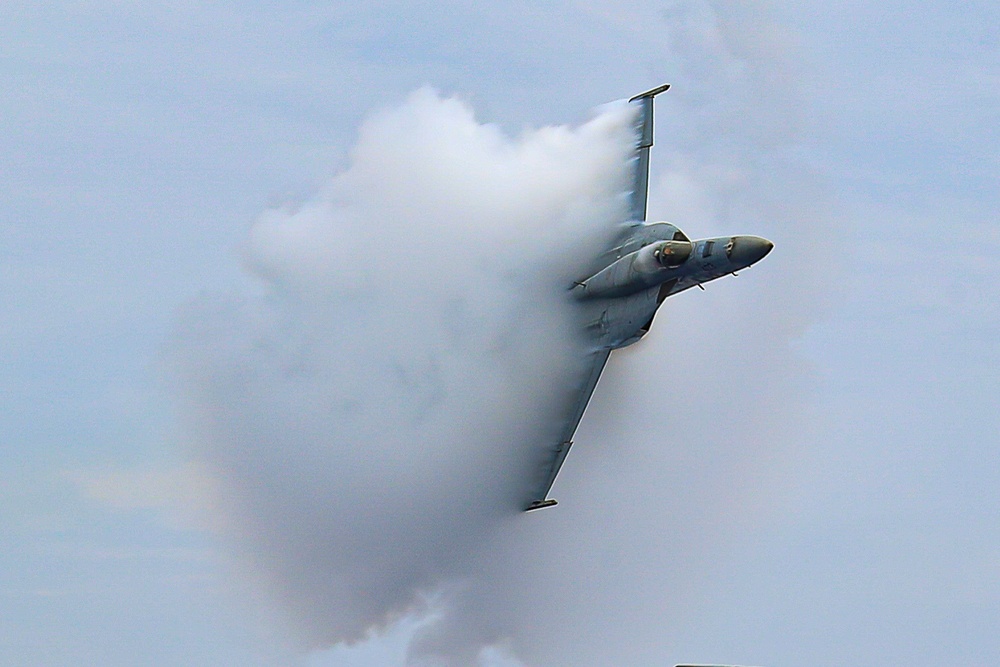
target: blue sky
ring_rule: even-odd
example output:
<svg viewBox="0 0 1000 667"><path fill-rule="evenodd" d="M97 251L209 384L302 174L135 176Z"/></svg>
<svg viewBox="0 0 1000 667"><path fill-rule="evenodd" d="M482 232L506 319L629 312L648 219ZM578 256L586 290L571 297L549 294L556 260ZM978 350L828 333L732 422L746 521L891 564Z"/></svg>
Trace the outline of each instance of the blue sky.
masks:
<svg viewBox="0 0 1000 667"><path fill-rule="evenodd" d="M711 661L774 665L962 661L986 665L1000 660L1000 556L997 388L998 118L1000 106L1000 12L992 3L617 3L381 3L361 8L316 3L79 2L50 6L12 2L0 20L0 69L7 84L0 105L0 355L0 500L0 665L262 664L401 665L405 626L360 647L299 654L278 616L236 577L238 554L216 536L197 473L186 474L187 433L163 367L182 310L200 296L250 290L241 262L248 230L264 209L307 200L346 165L363 119L427 84L469 101L480 119L516 135L527 127L583 121L592 107L670 81L675 87L659 100L650 216L674 221L693 236L757 232L776 241L774 255L744 276L668 302L651 337L610 367L579 437L620 445L613 463L579 447L541 553L560 554L588 521L618 521L618 545L597 542L561 582L569 604L592 600L607 610L567 612L561 628L535 641L538 664ZM660 455L656 471L635 471L646 424L669 424L686 445ZM655 369L681 351L688 387L658 387ZM692 499L669 505L667 483Z"/></svg>

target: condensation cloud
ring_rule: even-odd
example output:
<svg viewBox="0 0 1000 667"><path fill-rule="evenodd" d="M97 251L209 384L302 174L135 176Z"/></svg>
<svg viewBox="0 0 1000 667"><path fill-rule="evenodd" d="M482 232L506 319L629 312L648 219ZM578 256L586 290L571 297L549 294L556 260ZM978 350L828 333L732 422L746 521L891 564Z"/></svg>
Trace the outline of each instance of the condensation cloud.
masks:
<svg viewBox="0 0 1000 667"><path fill-rule="evenodd" d="M675 3L656 33L677 61L673 90L659 98L649 209L651 219L676 222L691 238L746 233L769 237L776 249L755 268L668 300L642 343L613 354L553 491L560 506L524 516L514 505L526 457L550 429L548 402L572 371L579 343L563 291L622 217L629 146L628 107L611 107L579 128L548 127L513 138L476 121L463 103L420 90L401 107L375 116L363 127L349 167L310 203L264 214L247 242L247 265L262 284L257 297L203 299L187 316L179 362L203 458L220 479L232 536L246 565L290 612L311 647L364 639L404 619L423 619L410 644L411 664L471 665L499 655L534 665L609 665L691 661L747 663L754 655L705 653L719 601L730 603L726 575L746 566L731 545L750 538L782 499L816 427L810 400L811 376L795 345L819 315L835 272L836 223L816 178L794 155L802 117L786 36L768 14L745 13L733 4Z"/></svg>
<svg viewBox="0 0 1000 667"><path fill-rule="evenodd" d="M229 535L245 568L290 614L308 647L358 641L410 614L434 613L425 636L450 637L461 609L453 602L475 585L493 541L522 516L518 510L532 457L553 427L550 401L581 358L578 328L567 292L582 263L588 265L624 216L633 116L628 105L611 105L580 127L546 127L511 138L494 126L479 124L466 104L424 88L398 108L374 115L363 127L347 169L300 207L267 211L252 228L246 247L246 265L260 283L255 296L205 298L188 309L174 356L199 458L216 478ZM414 651L413 661L433 658L463 664L510 629L487 623Z"/></svg>

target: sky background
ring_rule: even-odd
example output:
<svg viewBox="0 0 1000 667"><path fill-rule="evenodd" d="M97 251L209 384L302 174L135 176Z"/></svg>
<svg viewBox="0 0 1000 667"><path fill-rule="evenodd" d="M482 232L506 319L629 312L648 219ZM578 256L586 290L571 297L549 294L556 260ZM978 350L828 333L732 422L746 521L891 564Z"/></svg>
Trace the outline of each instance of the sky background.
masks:
<svg viewBox="0 0 1000 667"><path fill-rule="evenodd" d="M714 3L710 2L374 3L361 7L318 3L80 2L49 4L8 2L0 15L0 392L0 665L402 665L415 619L355 647L301 648L273 604L241 579L232 546L219 538L204 481L194 467L166 358L184 308L205 295L247 292L244 249L252 225L267 208L306 201L346 167L363 120L426 85L468 101L479 118L517 137L525 128L585 121L593 107L670 81L674 88L658 99L649 218L674 221L692 237L752 232L774 240L774 252L756 268L667 301L648 340L613 357L554 492L561 504L511 542L534 545L541 565L525 575L553 620L514 630L510 645L487 651L489 664L514 664L510 650L532 665L727 662L769 665L1000 663L1000 483L997 376L1000 126L1000 11L993 3Z"/></svg>

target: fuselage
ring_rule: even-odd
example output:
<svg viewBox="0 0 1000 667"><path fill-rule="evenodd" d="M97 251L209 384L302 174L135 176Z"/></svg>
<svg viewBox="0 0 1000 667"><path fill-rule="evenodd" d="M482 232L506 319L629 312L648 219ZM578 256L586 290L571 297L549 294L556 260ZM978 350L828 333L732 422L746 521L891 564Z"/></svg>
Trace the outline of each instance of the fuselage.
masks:
<svg viewBox="0 0 1000 667"><path fill-rule="evenodd" d="M756 236L732 236L709 238L691 241L676 227L668 222L638 225L628 241L611 251L605 259L607 265L592 276L574 285L573 292L588 314L588 332L600 348L615 349L632 344L648 332L657 308L669 296L748 267L763 258L774 246L770 241Z"/></svg>

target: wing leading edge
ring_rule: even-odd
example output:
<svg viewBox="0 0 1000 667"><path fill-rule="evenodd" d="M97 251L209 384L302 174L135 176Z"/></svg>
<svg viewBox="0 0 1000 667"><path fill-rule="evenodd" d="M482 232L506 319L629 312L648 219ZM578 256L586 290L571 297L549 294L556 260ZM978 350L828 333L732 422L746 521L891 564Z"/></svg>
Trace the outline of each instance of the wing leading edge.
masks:
<svg viewBox="0 0 1000 667"><path fill-rule="evenodd" d="M556 505L556 501L547 496L572 445L572 440L610 355L610 349L598 349L590 354L587 370L573 389L567 410L563 428L556 444L546 450L543 463L540 467L537 486L524 510L528 511ZM628 102L640 105L636 126L636 156L633 168L632 189L629 210L630 221L636 226L645 221L648 193L649 155L653 142L653 97L671 88L668 83L632 97ZM616 259L613 252L608 256L605 266Z"/></svg>

